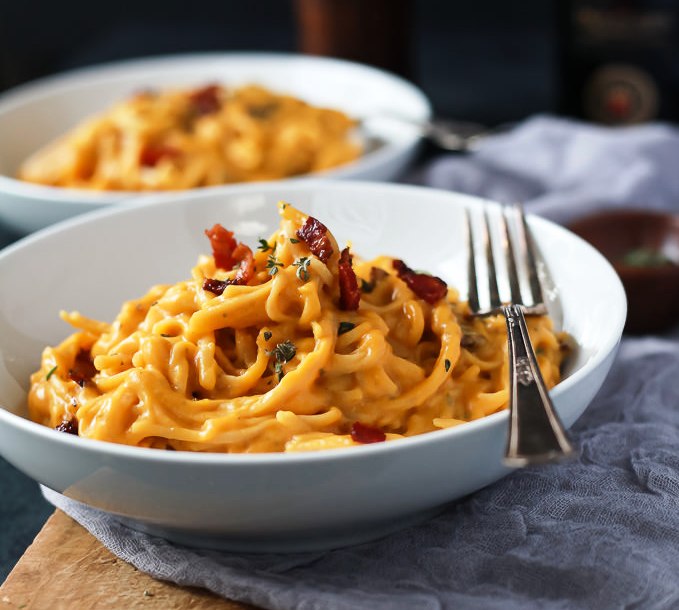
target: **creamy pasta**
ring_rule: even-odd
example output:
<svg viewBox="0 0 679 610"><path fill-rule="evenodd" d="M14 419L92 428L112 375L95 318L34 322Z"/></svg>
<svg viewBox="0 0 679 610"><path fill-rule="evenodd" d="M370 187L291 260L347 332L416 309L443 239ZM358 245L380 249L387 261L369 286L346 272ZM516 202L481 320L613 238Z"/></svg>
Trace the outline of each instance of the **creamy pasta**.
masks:
<svg viewBox="0 0 679 610"><path fill-rule="evenodd" d="M280 95L255 85L232 89L215 84L198 89L159 92L151 91L141 92L119 103L100 115L87 120L59 139L34 154L21 165L18 175L21 180L54 186L113 191L177 190L227 183L277 179L329 169L357 159L362 149L352 135L356 122L340 111L316 107L289 95Z"/></svg>
<svg viewBox="0 0 679 610"><path fill-rule="evenodd" d="M411 270L403 261L385 256L369 261L353 260L348 248L341 249L324 224L280 202L281 228L253 251L218 224L207 232L214 253L200 257L189 279L170 285L154 285L144 297L125 303L113 323L92 320L76 312L60 314L78 330L59 345L45 348L40 369L32 375L28 404L33 421L84 437L137 446L194 451L233 452L271 452L319 450L395 439L459 425L506 408L508 400L508 369L505 326L502 317L474 318L456 291L438 278ZM554 332L549 317L529 317L528 323L542 373L548 388L558 383L566 336Z"/></svg>

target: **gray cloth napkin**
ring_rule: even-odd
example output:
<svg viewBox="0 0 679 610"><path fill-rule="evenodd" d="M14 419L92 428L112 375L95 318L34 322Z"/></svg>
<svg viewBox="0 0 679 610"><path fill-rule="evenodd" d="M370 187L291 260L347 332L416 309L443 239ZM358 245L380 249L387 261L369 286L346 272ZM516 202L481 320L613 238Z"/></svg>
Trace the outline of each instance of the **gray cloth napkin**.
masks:
<svg viewBox="0 0 679 610"><path fill-rule="evenodd" d="M618 609L623 608L665 609L679 607L679 343L649 338L625 340L605 386L572 430L579 457L567 463L523 469L453 505L437 518L372 543L329 552L286 555L249 555L184 548L132 530L103 513L44 489L45 497L84 526L119 557L155 577L184 585L204 587L226 597L270 609L363 609L388 610L572 608Z"/></svg>
<svg viewBox="0 0 679 610"><path fill-rule="evenodd" d="M204 587L226 597L272 609L498 609L632 608L659 609L679 607L679 347L675 340L651 338L625 340L604 388L572 430L579 456L570 462L524 469L453 505L436 518L372 543L329 552L286 555L251 555L189 549L129 529L113 518L44 488L45 497L83 525L116 555L155 577L185 585ZM538 116L506 134L487 139L472 156L444 156L422 170L419 181L437 187L454 189L505 201L522 200L533 211L563 222L595 208L618 205L664 208L678 207L679 173L674 166L679 156L679 133L672 128L658 125L612 130Z"/></svg>
<svg viewBox="0 0 679 610"><path fill-rule="evenodd" d="M530 211L564 224L595 209L615 207L634 207L679 211L679 172L676 167L679 156L679 130L668 125L654 124L621 128L609 128L546 116L539 116L526 121L507 133L490 137L480 142L476 151L469 156L445 155L418 174L416 180L437 188L460 191L504 202L522 201Z"/></svg>

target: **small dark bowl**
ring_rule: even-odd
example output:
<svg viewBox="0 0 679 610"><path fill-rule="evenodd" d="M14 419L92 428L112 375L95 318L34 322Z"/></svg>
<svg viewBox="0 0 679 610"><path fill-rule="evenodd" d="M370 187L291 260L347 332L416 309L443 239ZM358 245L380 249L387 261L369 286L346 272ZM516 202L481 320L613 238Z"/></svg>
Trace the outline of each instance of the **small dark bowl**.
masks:
<svg viewBox="0 0 679 610"><path fill-rule="evenodd" d="M628 314L625 331L633 334L654 333L663 331L679 323L679 215L643 210L617 210L601 212L584 217L572 223L568 228L598 249L612 264L623 282L628 301ZM633 253L656 252L671 262L658 265L643 255L635 261L629 260L636 257Z"/></svg>

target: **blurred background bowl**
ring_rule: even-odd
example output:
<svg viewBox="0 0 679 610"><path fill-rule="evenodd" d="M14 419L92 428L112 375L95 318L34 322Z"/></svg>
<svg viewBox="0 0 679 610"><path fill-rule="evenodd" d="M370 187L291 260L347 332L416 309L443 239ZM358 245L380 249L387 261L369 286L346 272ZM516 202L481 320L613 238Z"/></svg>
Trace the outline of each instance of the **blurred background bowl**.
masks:
<svg viewBox="0 0 679 610"><path fill-rule="evenodd" d="M584 217L568 226L571 230L594 246L610 261L623 282L628 301L628 317L624 331L635 334L650 333L666 330L679 323L679 215L647 210L636 209L605 211Z"/></svg>
<svg viewBox="0 0 679 610"><path fill-rule="evenodd" d="M277 92L290 94L315 105L338 109L357 119L391 116L405 120L370 120L370 131L361 135L368 146L367 152L356 161L322 173L323 178L390 180L398 176L414 157L420 138L419 124L431 116L430 102L419 89L403 79L375 68L340 60L290 54L233 53L183 55L126 61L83 69L43 79L10 91L0 97L0 221L22 235L74 215L112 204L140 193L96 191L45 186L20 181L14 178L21 162L34 152L92 115L140 90L195 86L218 83L228 86L258 84Z"/></svg>

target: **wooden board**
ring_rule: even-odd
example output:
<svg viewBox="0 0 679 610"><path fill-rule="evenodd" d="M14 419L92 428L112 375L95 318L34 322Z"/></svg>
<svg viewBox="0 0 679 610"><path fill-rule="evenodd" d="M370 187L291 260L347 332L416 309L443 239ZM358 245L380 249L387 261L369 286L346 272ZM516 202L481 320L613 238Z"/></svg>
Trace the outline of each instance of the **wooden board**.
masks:
<svg viewBox="0 0 679 610"><path fill-rule="evenodd" d="M82 527L58 509L48 521L0 589L0 610L71 610L77 608L116 609L174 610L179 609L206 610L256 610L251 606L222 599L202 589L185 588L153 579L112 554Z"/></svg>

